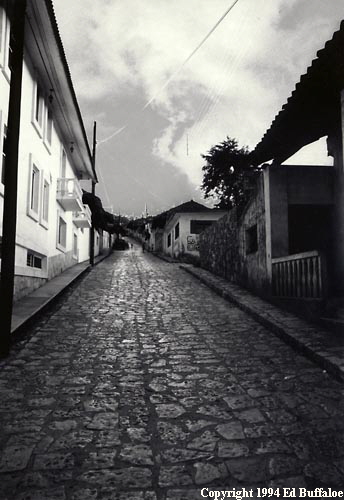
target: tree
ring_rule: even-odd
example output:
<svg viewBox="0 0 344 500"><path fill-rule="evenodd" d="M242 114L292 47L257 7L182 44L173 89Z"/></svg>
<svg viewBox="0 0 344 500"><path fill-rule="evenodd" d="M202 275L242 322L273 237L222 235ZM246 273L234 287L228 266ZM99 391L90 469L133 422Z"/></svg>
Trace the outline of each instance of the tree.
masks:
<svg viewBox="0 0 344 500"><path fill-rule="evenodd" d="M203 190L205 198L214 197L218 202L214 204L219 208L229 209L236 206L241 207L246 204L255 185L255 179L259 171L259 168L251 166L249 156L250 153L247 147L239 148L236 140L227 136L226 140L221 143L214 146L205 155L201 155L206 163L202 168L203 172L203 179L201 189Z"/></svg>

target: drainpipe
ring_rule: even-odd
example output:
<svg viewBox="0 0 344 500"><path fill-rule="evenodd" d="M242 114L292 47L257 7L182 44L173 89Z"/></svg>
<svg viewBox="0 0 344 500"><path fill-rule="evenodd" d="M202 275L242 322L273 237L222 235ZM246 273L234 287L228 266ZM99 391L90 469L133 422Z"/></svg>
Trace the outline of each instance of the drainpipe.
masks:
<svg viewBox="0 0 344 500"><path fill-rule="evenodd" d="M6 162L5 166L4 179L5 184L4 191L3 222L1 269L1 281L0 285L1 295L1 322L0 349L0 358L8 355L10 347L11 327L12 319L14 284L17 211L18 160L22 86L22 74L23 64L26 0L15 0L14 5L14 13L11 20L11 76L8 115L7 130Z"/></svg>
<svg viewBox="0 0 344 500"><path fill-rule="evenodd" d="M90 232L90 266L94 266L95 243L95 229L93 221L93 216L92 219L92 224ZM96 177L95 169L96 157L96 122L94 122L93 133L93 142L92 161L92 165L94 177ZM95 196L95 190L96 180L92 178L92 195Z"/></svg>

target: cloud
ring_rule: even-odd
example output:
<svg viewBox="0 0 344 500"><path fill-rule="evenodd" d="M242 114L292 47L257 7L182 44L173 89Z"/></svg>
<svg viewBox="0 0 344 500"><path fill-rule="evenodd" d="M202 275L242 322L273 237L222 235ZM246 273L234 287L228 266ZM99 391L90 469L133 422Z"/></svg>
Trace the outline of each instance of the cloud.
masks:
<svg viewBox="0 0 344 500"><path fill-rule="evenodd" d="M152 2L108 0L100 2L89 0L56 0L56 13L77 94L86 113L101 120L102 135L107 138L116 130L125 125L130 129L137 151L149 151L153 163L162 169L169 165L186 175L194 185L199 185L202 175L202 160L200 156L228 135L253 148L268 128L317 52L332 35L344 13L343 0L288 0L240 0L227 17L186 66L180 66L231 4L228 0L161 0ZM142 112L143 105L154 96L154 100L146 111ZM117 148L119 136L108 147ZM189 139L189 155L186 150L186 135ZM145 127L151 127L152 134L148 137ZM171 74L174 80L164 87Z"/></svg>

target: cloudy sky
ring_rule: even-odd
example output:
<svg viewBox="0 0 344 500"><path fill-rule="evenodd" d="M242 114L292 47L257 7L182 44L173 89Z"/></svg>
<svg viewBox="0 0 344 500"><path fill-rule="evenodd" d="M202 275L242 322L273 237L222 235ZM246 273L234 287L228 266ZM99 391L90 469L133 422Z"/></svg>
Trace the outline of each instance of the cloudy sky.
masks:
<svg viewBox="0 0 344 500"><path fill-rule="evenodd" d="M240 144L254 148L290 94L301 75L344 18L344 0L240 0L196 54L182 67L187 58L231 5L234 0L54 0L57 19L84 121L91 143L92 125L95 120L98 128L97 167L100 182L96 189L105 206L112 206L116 213L141 215L147 203L149 213L153 214L190 199L201 201L202 159L200 155L229 136L237 139ZM323 140L299 153L294 161L328 163Z"/></svg>

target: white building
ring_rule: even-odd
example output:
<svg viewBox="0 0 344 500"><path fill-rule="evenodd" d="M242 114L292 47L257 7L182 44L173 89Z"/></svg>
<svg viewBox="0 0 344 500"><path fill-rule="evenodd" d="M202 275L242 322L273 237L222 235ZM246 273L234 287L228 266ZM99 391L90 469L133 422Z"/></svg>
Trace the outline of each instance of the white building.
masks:
<svg viewBox="0 0 344 500"><path fill-rule="evenodd" d="M32 0L27 3L22 89L20 134L19 143L17 223L15 266L15 299L20 298L69 267L89 258L89 248L91 217L89 209L83 205L79 179L96 179L93 170L90 150L55 18L51 0ZM0 142L2 151L0 193L0 231L2 235L2 227L4 192L4 170L6 166L6 136L11 72L10 67L10 10L13 3L9 0L1 3L0 12Z"/></svg>
<svg viewBox="0 0 344 500"><path fill-rule="evenodd" d="M177 257L187 254L199 257L198 240L199 234L206 228L214 222L225 215L228 212L217 209L211 209L192 200L176 207L167 212L166 221L163 228L159 227L154 230L151 238L154 243L161 242L163 252L173 257Z"/></svg>

